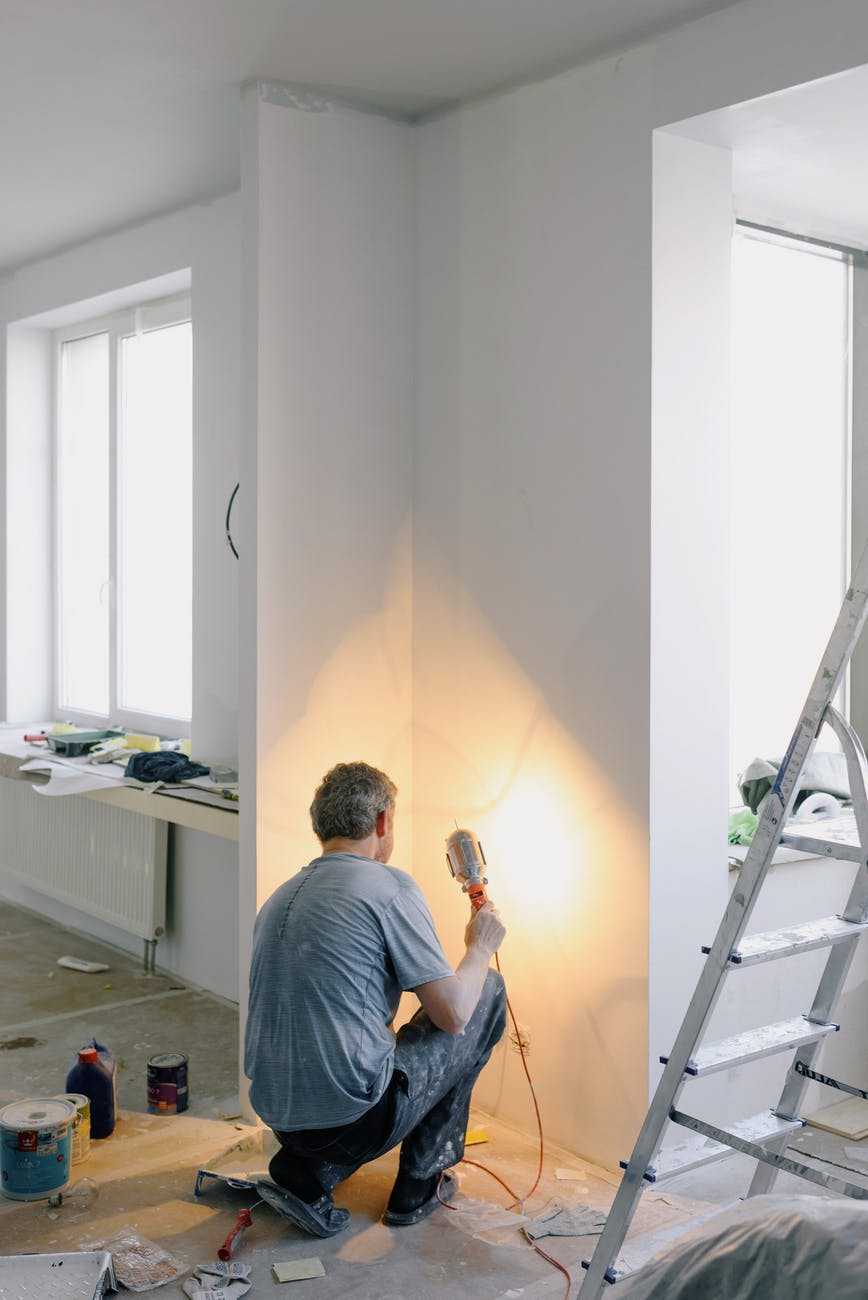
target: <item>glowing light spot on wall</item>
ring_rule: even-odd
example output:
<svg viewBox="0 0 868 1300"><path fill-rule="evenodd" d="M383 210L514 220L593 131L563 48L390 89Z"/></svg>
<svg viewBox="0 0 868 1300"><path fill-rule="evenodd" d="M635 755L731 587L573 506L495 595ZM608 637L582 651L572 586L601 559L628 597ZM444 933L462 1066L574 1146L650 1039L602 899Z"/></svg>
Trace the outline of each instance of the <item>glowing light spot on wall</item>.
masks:
<svg viewBox="0 0 868 1300"><path fill-rule="evenodd" d="M520 775L496 808L487 814L478 832L490 866L491 895L509 906L514 922L528 916L555 915L574 905L581 888L582 845L570 812L571 803L556 774L526 773Z"/></svg>

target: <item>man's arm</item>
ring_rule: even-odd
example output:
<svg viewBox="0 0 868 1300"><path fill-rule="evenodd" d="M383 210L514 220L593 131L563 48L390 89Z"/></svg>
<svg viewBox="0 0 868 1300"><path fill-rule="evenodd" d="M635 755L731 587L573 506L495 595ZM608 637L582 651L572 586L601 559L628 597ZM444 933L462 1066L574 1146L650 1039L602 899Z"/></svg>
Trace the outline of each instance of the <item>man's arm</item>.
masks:
<svg viewBox="0 0 868 1300"><path fill-rule="evenodd" d="M477 1006L492 956L501 944L506 932L497 909L488 901L482 908L474 912L465 930L465 954L458 966L454 975L425 983L414 989L425 1012L436 1027L455 1035L463 1030Z"/></svg>

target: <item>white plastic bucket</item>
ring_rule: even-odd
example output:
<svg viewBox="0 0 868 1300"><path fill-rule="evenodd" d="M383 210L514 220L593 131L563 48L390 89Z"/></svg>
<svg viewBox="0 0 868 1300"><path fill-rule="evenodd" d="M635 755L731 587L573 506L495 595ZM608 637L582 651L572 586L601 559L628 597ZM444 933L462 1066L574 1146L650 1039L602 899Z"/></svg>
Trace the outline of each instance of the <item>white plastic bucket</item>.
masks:
<svg viewBox="0 0 868 1300"><path fill-rule="evenodd" d="M71 1163L71 1135L77 1107L71 1102L53 1097L46 1097L11 1103L0 1111L0 1193L9 1199L24 1200L44 1199L64 1189L69 1184Z"/></svg>

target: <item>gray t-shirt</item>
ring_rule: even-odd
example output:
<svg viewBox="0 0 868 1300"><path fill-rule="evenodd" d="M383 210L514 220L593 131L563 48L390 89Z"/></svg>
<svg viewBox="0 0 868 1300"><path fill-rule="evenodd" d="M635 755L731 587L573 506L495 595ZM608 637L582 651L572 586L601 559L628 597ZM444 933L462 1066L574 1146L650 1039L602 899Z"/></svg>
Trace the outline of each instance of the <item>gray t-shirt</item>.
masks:
<svg viewBox="0 0 868 1300"><path fill-rule="evenodd" d="M396 1042L392 1024L403 991L453 974L440 945L429 910L419 887L407 873L352 853L334 853L316 859L277 889L259 912L254 929L244 1069L251 1082L250 1099L261 1119L273 1129L291 1131L336 1127L355 1120L380 1099L391 1077Z"/></svg>

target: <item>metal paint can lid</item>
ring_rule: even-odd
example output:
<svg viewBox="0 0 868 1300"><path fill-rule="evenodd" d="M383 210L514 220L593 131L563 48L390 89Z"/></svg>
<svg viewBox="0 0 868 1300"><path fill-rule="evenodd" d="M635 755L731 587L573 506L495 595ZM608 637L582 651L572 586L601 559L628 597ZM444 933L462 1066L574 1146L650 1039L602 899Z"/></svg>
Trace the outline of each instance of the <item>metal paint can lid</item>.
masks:
<svg viewBox="0 0 868 1300"><path fill-rule="evenodd" d="M32 1099L9 1104L0 1111L0 1127L8 1129L25 1131L52 1127L60 1124L72 1122L76 1116L76 1108L73 1102L54 1097Z"/></svg>
<svg viewBox="0 0 868 1300"><path fill-rule="evenodd" d="M80 1115L87 1115L89 1118L90 1110L90 1098L84 1094L78 1093L64 1093L57 1095L59 1100L66 1100L73 1104Z"/></svg>
<svg viewBox="0 0 868 1300"><path fill-rule="evenodd" d="M147 1063L149 1068L165 1069L176 1068L187 1064L188 1057L184 1054L178 1053L165 1053L150 1058Z"/></svg>

